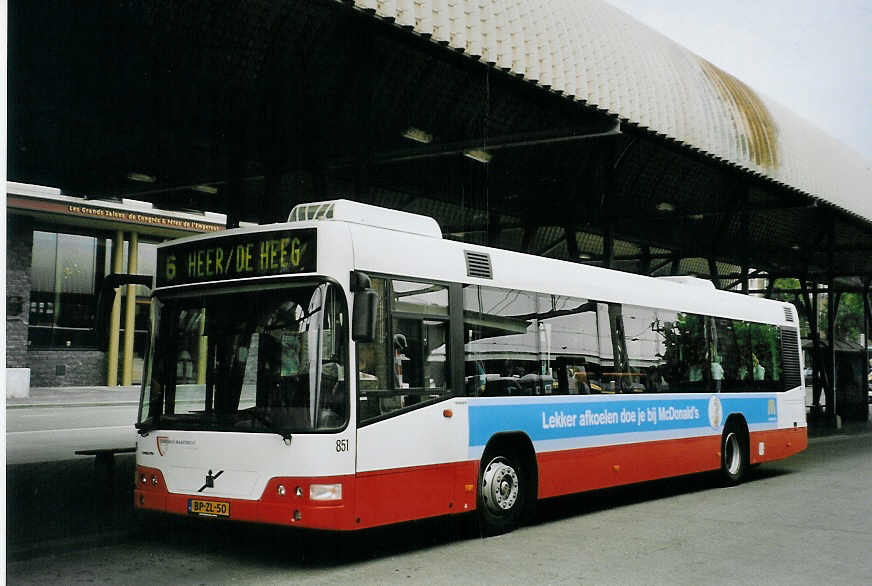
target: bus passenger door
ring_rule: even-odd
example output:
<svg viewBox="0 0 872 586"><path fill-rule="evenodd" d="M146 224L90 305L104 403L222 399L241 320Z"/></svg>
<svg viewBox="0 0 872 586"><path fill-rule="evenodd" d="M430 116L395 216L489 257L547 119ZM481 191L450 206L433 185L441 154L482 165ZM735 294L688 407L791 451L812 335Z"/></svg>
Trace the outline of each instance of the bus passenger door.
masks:
<svg viewBox="0 0 872 586"><path fill-rule="evenodd" d="M448 288L437 284L373 278L373 286L380 298L375 340L368 343L358 343L359 405L357 440L357 513L360 528L451 513L455 462L462 459L459 448L464 445L465 419L454 416L454 399L446 399L450 392L451 380L447 354L449 333Z"/></svg>

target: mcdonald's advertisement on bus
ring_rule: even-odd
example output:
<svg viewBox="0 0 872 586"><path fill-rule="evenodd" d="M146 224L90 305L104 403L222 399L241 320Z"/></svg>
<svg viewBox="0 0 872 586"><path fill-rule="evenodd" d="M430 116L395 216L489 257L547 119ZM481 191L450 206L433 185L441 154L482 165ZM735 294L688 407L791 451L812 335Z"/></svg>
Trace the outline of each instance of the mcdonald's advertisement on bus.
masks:
<svg viewBox="0 0 872 586"><path fill-rule="evenodd" d="M247 234L201 240L158 248L156 280L157 287L161 287L266 276L315 272L317 260L316 249L316 229L306 229Z"/></svg>
<svg viewBox="0 0 872 586"><path fill-rule="evenodd" d="M718 434L727 414L734 412L743 413L751 430L774 429L777 425L776 400L774 395L733 397L719 397L714 395L701 397L661 398L655 399L627 397L620 401L587 397L558 403L522 402L516 398L510 403L500 404L500 399L487 399L469 408L469 447L483 446L492 435L502 429L516 429L525 431L532 441L559 440L616 434L627 439L656 439L652 435L663 435L671 438Z"/></svg>

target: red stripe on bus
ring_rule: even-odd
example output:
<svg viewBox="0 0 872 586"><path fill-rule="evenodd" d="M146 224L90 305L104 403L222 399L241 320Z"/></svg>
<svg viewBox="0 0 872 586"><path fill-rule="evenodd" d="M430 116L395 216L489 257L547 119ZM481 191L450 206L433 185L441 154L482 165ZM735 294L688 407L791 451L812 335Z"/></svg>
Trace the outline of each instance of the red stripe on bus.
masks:
<svg viewBox="0 0 872 586"><path fill-rule="evenodd" d="M807 427L796 427L792 428L764 431L750 432L750 457L751 463L758 463L782 459L806 449L808 445ZM764 452L761 456L759 446L760 442L764 442Z"/></svg>
<svg viewBox="0 0 872 586"><path fill-rule="evenodd" d="M679 475L694 473L718 468L720 464L720 435L677 439L539 453L537 457L539 468L539 497L544 498Z"/></svg>
<svg viewBox="0 0 872 586"><path fill-rule="evenodd" d="M135 502L137 508L187 515L189 499L220 501L230 503L230 518L236 520L334 530L351 530L436 516L467 512L475 509L479 461L466 461L452 463L365 472L353 475L316 478L282 477L270 479L259 500L249 500L168 493L158 470L139 466L136 475L156 473L159 480L157 487L137 483ZM537 453L539 498L543 498L717 469L720 465L720 434L708 436ZM751 432L749 450L752 463L782 459L807 448L807 431L805 427L769 431ZM313 501L309 499L309 484L342 484L342 501ZM284 486L285 494L279 495L278 485ZM760 455L760 442L765 445Z"/></svg>
<svg viewBox="0 0 872 586"><path fill-rule="evenodd" d="M367 527L474 510L475 506L475 490L478 462L460 462L358 473L357 478L359 527Z"/></svg>

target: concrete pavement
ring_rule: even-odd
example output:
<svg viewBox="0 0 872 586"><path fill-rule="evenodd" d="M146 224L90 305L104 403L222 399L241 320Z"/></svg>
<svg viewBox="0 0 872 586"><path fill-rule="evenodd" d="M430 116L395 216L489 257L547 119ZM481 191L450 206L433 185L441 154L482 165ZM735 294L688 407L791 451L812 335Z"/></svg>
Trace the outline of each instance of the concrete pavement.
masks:
<svg viewBox="0 0 872 586"><path fill-rule="evenodd" d="M46 406L79 406L92 405L96 406L105 405L135 404L139 402L140 386L136 386L98 387L32 387L28 397L6 399L6 409Z"/></svg>
<svg viewBox="0 0 872 586"><path fill-rule="evenodd" d="M17 584L68 584L74 582L141 584L416 584L478 584L496 582L547 584L667 584L771 584L776 585L867 584L872 571L869 545L872 540L872 518L869 514L872 434L817 439L802 454L757 468L748 482L736 487L718 488L717 475L696 475L542 501L533 522L510 534L482 539L461 520L435 519L345 535L181 518L163 518L98 549L92 546L8 564L8 580Z"/></svg>

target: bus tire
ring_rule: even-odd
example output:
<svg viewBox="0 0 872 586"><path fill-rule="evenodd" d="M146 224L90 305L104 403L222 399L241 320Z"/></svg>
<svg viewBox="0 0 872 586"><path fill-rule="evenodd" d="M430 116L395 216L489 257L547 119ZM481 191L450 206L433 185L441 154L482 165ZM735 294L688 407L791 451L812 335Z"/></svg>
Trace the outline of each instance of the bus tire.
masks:
<svg viewBox="0 0 872 586"><path fill-rule="evenodd" d="M525 472L521 466L521 459L511 452L502 453L497 452L488 454L483 458L479 478L478 503L479 518L483 535L496 535L508 532L517 527L524 512L530 486Z"/></svg>
<svg viewBox="0 0 872 586"><path fill-rule="evenodd" d="M734 423L725 427L722 437L721 446L721 475L723 482L726 486L733 486L741 483L746 474L749 465L748 458L748 448L746 440L746 435L742 433L740 426Z"/></svg>

